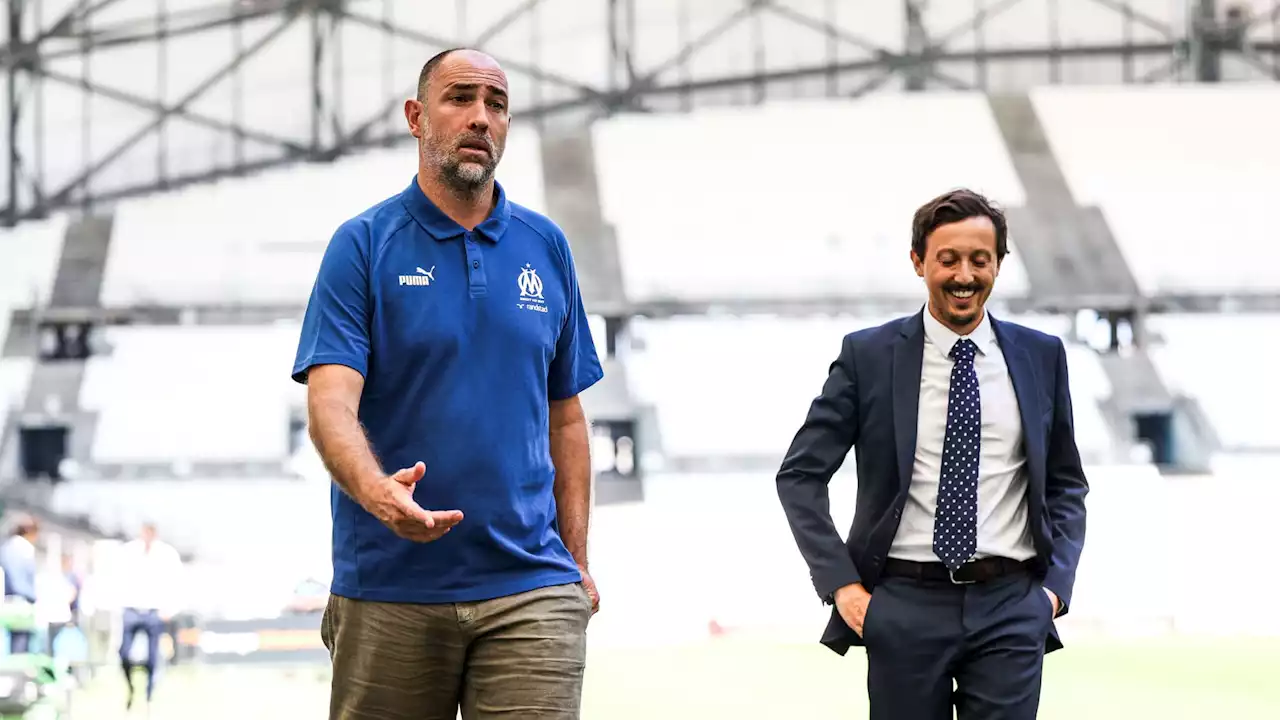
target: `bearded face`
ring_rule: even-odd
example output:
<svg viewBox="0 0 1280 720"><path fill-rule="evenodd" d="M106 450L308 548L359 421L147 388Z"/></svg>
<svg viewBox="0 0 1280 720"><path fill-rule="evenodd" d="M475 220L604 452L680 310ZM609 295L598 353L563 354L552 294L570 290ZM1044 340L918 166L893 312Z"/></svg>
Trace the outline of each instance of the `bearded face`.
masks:
<svg viewBox="0 0 1280 720"><path fill-rule="evenodd" d="M445 185L463 194L473 193L486 186L492 179L505 149L504 142L495 138L488 128L467 127L454 132L431 120L431 112L428 110L428 121L419 143L420 153L425 166L434 169Z"/></svg>

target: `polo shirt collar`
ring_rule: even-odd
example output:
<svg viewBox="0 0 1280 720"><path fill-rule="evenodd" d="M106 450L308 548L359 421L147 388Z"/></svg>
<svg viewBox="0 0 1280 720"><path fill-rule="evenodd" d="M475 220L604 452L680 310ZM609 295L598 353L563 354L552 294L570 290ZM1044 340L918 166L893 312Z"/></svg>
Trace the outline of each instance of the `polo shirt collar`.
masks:
<svg viewBox="0 0 1280 720"><path fill-rule="evenodd" d="M419 186L415 175L401 195L401 201L420 226L428 233L438 240L442 241L463 235L467 230L448 216L429 199ZM503 186L495 181L495 188L497 199L491 214L475 228L476 232L492 242L497 243L505 233L510 217L510 208Z"/></svg>

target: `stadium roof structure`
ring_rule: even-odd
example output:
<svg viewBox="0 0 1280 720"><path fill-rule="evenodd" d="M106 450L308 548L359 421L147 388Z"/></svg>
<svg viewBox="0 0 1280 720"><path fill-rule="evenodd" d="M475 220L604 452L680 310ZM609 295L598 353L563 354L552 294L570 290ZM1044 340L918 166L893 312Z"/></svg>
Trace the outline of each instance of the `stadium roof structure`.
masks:
<svg viewBox="0 0 1280 720"><path fill-rule="evenodd" d="M582 122L613 113L667 111L810 97L858 97L881 91L957 90L1010 91L1059 82L1096 84L1280 79L1280 0L875 0L452 0L8 0L0 25L0 113L4 126L0 179L0 222L10 225L61 209L84 207L296 162L325 162L353 151L408 141L401 109L426 58L444 48L462 45L483 49L498 59L510 75L515 120L528 123Z"/></svg>

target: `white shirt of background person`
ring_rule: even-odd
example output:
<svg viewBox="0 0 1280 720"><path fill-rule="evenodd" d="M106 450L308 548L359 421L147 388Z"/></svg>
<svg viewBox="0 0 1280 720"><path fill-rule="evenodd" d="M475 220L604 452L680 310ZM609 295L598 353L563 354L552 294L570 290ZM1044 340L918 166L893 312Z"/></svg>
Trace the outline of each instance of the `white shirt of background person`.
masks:
<svg viewBox="0 0 1280 720"><path fill-rule="evenodd" d="M115 583L119 607L158 611L163 618L171 618L181 609L180 594L183 567L181 558L176 549L158 539L152 539L150 549L142 539L128 542L120 548L115 569Z"/></svg>

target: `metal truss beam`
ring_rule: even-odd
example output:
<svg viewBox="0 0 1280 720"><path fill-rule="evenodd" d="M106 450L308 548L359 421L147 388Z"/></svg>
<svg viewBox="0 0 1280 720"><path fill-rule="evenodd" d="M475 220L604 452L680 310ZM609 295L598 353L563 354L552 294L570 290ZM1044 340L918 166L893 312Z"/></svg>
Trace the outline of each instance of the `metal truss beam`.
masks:
<svg viewBox="0 0 1280 720"><path fill-rule="evenodd" d="M45 68L33 68L32 73L70 87L78 88L103 97L164 117L180 117L198 125L267 144L276 145L289 152L298 153L304 152L305 147L291 139L252 129L236 123L223 121L208 117L179 105L167 106L143 97L85 79L72 76Z"/></svg>
<svg viewBox="0 0 1280 720"><path fill-rule="evenodd" d="M1125 0L1088 0L1091 2L1114 11L1127 21L1146 27L1159 33L1166 38L1172 40L1176 39L1176 33L1170 25L1133 8L1132 3Z"/></svg>
<svg viewBox="0 0 1280 720"><path fill-rule="evenodd" d="M926 57L901 56L889 59L869 59L801 66L758 73L729 74L704 80L671 83L647 87L643 95L667 95L710 90L721 90L745 85L762 80L768 83L808 79L832 72L840 74L875 72L889 72L923 62L966 62L971 63L1032 60L1045 58L1045 49L1041 46L1027 46L980 50L949 51L934 53ZM1167 57L1178 53L1185 43L1151 42L1153 43L1081 45L1060 48L1054 52L1062 59L1109 58L1125 53L1131 53L1136 56ZM1280 42L1254 44L1254 50L1280 58Z"/></svg>
<svg viewBox="0 0 1280 720"><path fill-rule="evenodd" d="M543 0L527 0L514 8L480 33L468 44L477 47L484 47L514 23L537 7Z"/></svg>
<svg viewBox="0 0 1280 720"><path fill-rule="evenodd" d="M365 147L382 147L411 140L403 130L386 124L404 97L397 94L391 55L383 53L385 102L375 103L365 117L344 117L342 27L344 23L434 49L463 45L481 48L512 32L546 0L523 0L472 35L472 40L410 28L394 20L391 0L381 0L382 14L368 8L374 0L207 0L204 6L167 13L159 2L157 12L110 20L101 13L123 0L79 0L46 27L32 32L31 7L41 0L9 0L9 37L0 37L0 67L9 81L5 131L8 184L0 219L10 224L63 208L106 202L307 160L324 163ZM692 107L693 98L704 93L746 88L748 101L762 101L779 84L816 79L825 81L828 96L861 96L901 74L908 91L935 86L957 89L985 89L987 66L1044 59L1054 80L1061 62L1089 58L1118 60L1126 82L1157 82L1230 53L1280 81L1280 41L1243 42L1238 32L1180 36L1172 27L1135 9L1128 0L1083 0L1116 12L1124 43L987 47L982 30L996 17L1025 0L988 0L964 24L928 31L926 1L901 0L905 19L900 51L887 48L835 21L842 0L827 0L822 18L816 11L801 12L778 0L745 0L700 33L691 32L690 16L700 0L677 0L675 33L681 42L673 53L642 68L634 54L641 41L636 15L641 0L597 0L606 4L607 69L599 86L541 66L538 61L496 56L505 68L536 86L532 107L515 109L522 122L567 116L580 120L660 106ZM41 94L46 83L55 83L135 108L148 115L125 140L86 160L80 170L51 189L43 181L44 138ZM233 59L171 102L113 86L112 78L88 76L90 52L133 44L158 43L161 79L166 76L163 44L223 26L230 30ZM308 125L296 137L256 129L244 123L240 66L301 18L310 22ZM230 164L175 175L168 173L165 126L174 117L226 137L232 148ZM809 31L826 46L826 61L769 68L765 62L763 21L770 18ZM749 22L752 47L738 71L691 80L691 61L744 22ZM95 187L97 177L138 144L159 136L156 173L110 187ZM229 78L231 120L214 118L193 109L193 104ZM249 44L242 35L246 22L277 18L278 22L268 34ZM1269 25L1280 31L1280 0L1251 21L1252 26ZM83 77L76 77L51 62L67 56L84 59ZM245 140L261 144L275 154L248 160L244 151ZM842 61L839 48L860 49L866 57ZM978 68L968 81L954 76L956 66ZM1157 41L1133 41L1135 30L1156 32ZM537 22L530 22L531 48L539 47ZM952 49L957 39L972 37L969 50ZM1146 59L1143 75L1130 67L1135 59ZM1207 0L1187 0L1202 9L1216 4ZM554 89L546 102L539 100L543 87ZM27 135L36 137L34 147L21 144ZM1151 58L1167 59L1152 70Z"/></svg>
<svg viewBox="0 0 1280 720"><path fill-rule="evenodd" d="M49 61L79 55L84 47L100 50L170 40L256 19L263 19L294 12L305 3L322 3L327 0L261 0L250 6L238 4L215 6L162 14L162 19L152 16L100 25L95 24L95 17L104 10L123 0L102 0L82 11L70 11L37 37L25 43L12 42L0 47L0 68L7 68L14 64ZM19 3L31 0L14 0Z"/></svg>
<svg viewBox="0 0 1280 720"><path fill-rule="evenodd" d="M912 52L910 43L906 53L895 52L854 33L838 28L827 22L813 18L789 7L768 3L767 10L771 13L804 27L824 33L842 43L864 50L879 62L894 64L898 67L910 67L919 71L921 78L930 77L952 89L964 90L973 89L971 84L937 70L934 63L927 59L926 46L922 46L919 52ZM918 11L907 12L909 31L923 32L923 28L919 21ZM906 0L907 8L915 8L915 3L911 0ZM910 21L915 12L915 23ZM924 89L922 85L912 89ZM913 63L911 57L919 58Z"/></svg>
<svg viewBox="0 0 1280 720"><path fill-rule="evenodd" d="M460 40L406 28L386 20L374 18L342 8L336 8L331 10L348 21L383 32L388 36L413 41L441 50L466 43ZM587 95L596 96L600 94L599 90L590 85L569 77L513 59L494 55L494 59L506 70L519 73L534 80L571 89Z"/></svg>
<svg viewBox="0 0 1280 720"><path fill-rule="evenodd" d="M115 147L73 179L49 195L49 203L56 206L69 204L72 200L72 193L160 127L168 117L184 109L203 95L247 60L264 48L291 26L297 16L290 15L285 17L278 25L250 46L240 55L211 75L180 99L175 105L159 115ZM29 212L27 216L35 216L36 212Z"/></svg>

